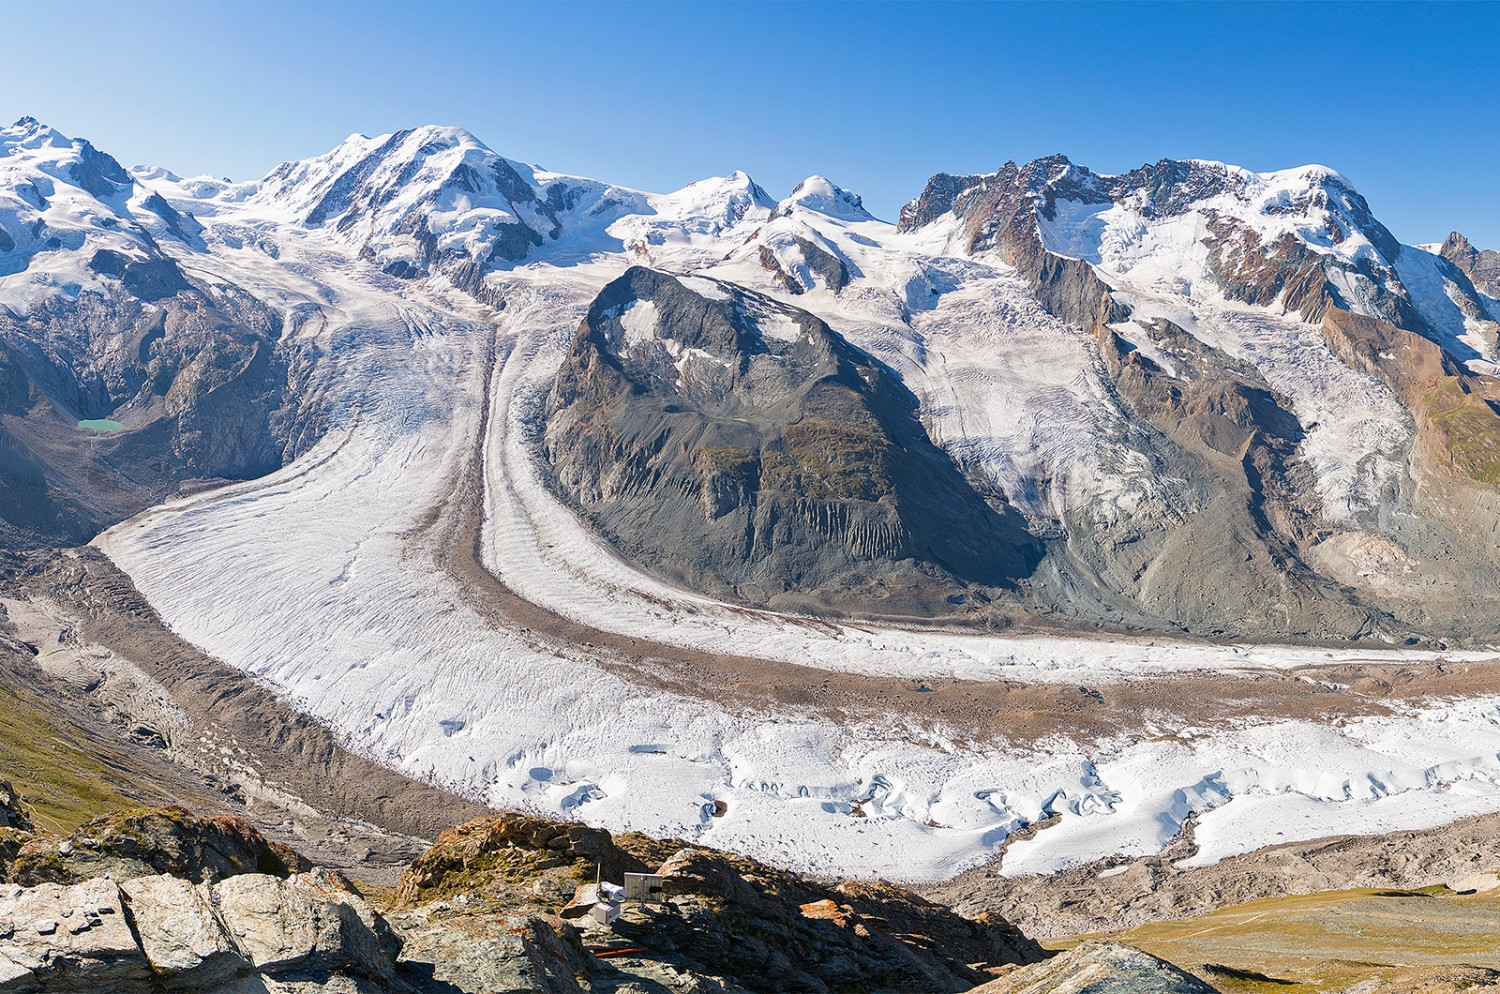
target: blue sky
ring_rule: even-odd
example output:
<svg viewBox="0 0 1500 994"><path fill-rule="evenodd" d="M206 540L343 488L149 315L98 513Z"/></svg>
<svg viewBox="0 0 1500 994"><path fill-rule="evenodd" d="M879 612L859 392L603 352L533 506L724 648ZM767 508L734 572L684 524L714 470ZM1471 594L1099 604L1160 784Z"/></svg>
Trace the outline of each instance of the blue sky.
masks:
<svg viewBox="0 0 1500 994"><path fill-rule="evenodd" d="M1114 4L650 4L26 3L0 3L7 41L0 69L0 116L34 115L66 133L87 138L128 164L145 160L183 173L255 178L282 161L325 151L351 132L378 134L422 123L461 124L505 156L659 192L739 168L779 197L815 171L862 195L875 213L890 218L937 171L972 172L1059 151L1101 172L1119 172L1162 157L1208 157L1266 170L1320 161L1347 174L1402 241L1436 240L1457 227L1483 246L1500 247L1500 3Z"/></svg>

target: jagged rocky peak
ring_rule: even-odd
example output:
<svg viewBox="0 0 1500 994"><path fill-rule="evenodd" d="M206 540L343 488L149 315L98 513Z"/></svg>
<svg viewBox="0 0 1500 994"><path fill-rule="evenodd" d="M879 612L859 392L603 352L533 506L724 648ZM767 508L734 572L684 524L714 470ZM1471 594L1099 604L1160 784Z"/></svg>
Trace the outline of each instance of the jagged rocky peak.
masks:
<svg viewBox="0 0 1500 994"><path fill-rule="evenodd" d="M1030 276L1050 311L1085 328L1097 312L1072 300L1059 311L1045 295L1053 258L1087 262L1113 282L1159 288L1164 280L1176 280L1178 287L1209 286L1233 303L1318 322L1331 306L1366 314L1440 341L1462 335L1465 321L1488 321L1485 307L1460 267L1423 261L1424 253L1406 252L1349 181L1335 170L1316 165L1263 173L1208 160L1161 160L1120 175L1097 174L1059 154L1020 165L1008 163L992 174L957 177L939 173L901 213L900 228L906 231L929 231L941 251L975 255L992 252Z"/></svg>
<svg viewBox="0 0 1500 994"><path fill-rule="evenodd" d="M1468 276L1477 288L1492 298L1500 298L1500 251L1476 248L1461 232L1453 231L1436 250L1438 255L1447 260Z"/></svg>
<svg viewBox="0 0 1500 994"><path fill-rule="evenodd" d="M866 211L859 196L842 189L821 175L813 175L800 182L788 198L777 205L773 216L788 216L797 208L815 212L835 219L853 222L873 220L873 216Z"/></svg>
<svg viewBox="0 0 1500 994"><path fill-rule="evenodd" d="M967 585L1006 586L1033 569L1039 551L1000 493L981 498L925 433L915 399L890 370L855 348L811 314L726 284L635 267L604 289L591 308L554 383L545 443L558 489L628 556L666 576L696 583L741 601L827 610L860 604L893 613L941 614L968 603Z"/></svg>

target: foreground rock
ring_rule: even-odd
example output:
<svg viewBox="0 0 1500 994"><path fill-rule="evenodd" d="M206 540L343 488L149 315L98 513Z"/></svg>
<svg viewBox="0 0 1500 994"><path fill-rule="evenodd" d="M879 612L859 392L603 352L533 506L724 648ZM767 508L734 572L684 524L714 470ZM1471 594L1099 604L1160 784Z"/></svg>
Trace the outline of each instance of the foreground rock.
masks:
<svg viewBox="0 0 1500 994"><path fill-rule="evenodd" d="M247 992L315 990L463 994L516 991L734 994L765 991L967 991L1005 968L1041 960L1044 951L1002 920L970 920L900 889L880 884L819 885L730 854L518 815L479 819L444 833L404 876L388 919L373 909L351 884L328 870L301 871L301 858L272 848L249 826L226 819L199 819L179 808L96 820L76 840L28 842L11 875L53 875L31 886L0 884L0 992L7 994L90 991L131 994L160 991ZM586 913L598 895L593 881L644 872L662 875L665 894L661 902L624 902L608 925L587 914L564 919L559 912L582 891L589 898L576 906ZM88 869L102 872L81 882L71 878Z"/></svg>
<svg viewBox="0 0 1500 994"><path fill-rule="evenodd" d="M1026 967L975 989L971 994L1214 994L1215 988L1166 962L1132 947L1117 943L1096 941L1084 943L1043 963Z"/></svg>
<svg viewBox="0 0 1500 994"><path fill-rule="evenodd" d="M120 885L105 877L70 886L46 884L30 888L0 884L0 992L42 992L179 990L184 991L277 990L332 983L359 989L394 989L394 942L378 917L348 885L324 871L279 878L261 874L240 875L217 884L195 883L169 876L140 877Z"/></svg>
<svg viewBox="0 0 1500 994"><path fill-rule="evenodd" d="M0 862L3 879L26 887L47 883L71 884L106 875L117 880L160 874L178 876L195 883L210 882L250 872L284 877L310 868L306 860L290 848L269 841L247 822L233 817L202 818L182 808L160 808L126 812L92 820L67 839L34 838L20 847L8 864Z"/></svg>
<svg viewBox="0 0 1500 994"><path fill-rule="evenodd" d="M562 825L517 814L475 821L445 833L411 868L397 893L401 911L391 921L409 942L402 955L408 971L431 969L434 979L454 984L495 983L494 972L503 960L511 971L525 965L533 976L559 977L579 947L607 952L608 970L591 965L592 982L610 990L611 974L624 973L643 983L662 983L664 977L692 977L693 990L801 991L865 990L964 991L987 979L992 968L1041 960L1044 951L1004 921L965 918L898 888L877 884L818 885L739 856L627 834L619 837L580 825ZM586 916L564 922L553 916L582 889L590 890L597 874L614 882L634 872L658 873L664 878L665 900L659 903L625 902L617 920L605 926ZM458 938L490 943L483 956Z"/></svg>

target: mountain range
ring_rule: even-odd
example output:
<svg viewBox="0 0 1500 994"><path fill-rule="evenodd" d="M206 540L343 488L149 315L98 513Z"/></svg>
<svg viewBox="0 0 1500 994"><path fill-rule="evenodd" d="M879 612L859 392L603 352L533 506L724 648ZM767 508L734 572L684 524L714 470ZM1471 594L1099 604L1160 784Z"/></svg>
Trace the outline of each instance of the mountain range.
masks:
<svg viewBox="0 0 1500 994"><path fill-rule="evenodd" d="M291 466L376 405L443 406L389 369L392 349L421 362L424 335L512 338L518 326L538 332L513 417L548 489L627 561L668 583L735 604L815 616L923 619L993 628L1027 624L1252 638L1480 642L1500 620L1499 256L1453 234L1442 245L1401 245L1345 177L1320 165L1260 174L1216 162L1167 160L1108 177L1058 155L973 176L935 175L891 224L870 216L857 196L813 175L780 202L741 172L659 196L544 170L496 154L463 129L426 127L375 138L354 135L324 156L283 164L255 183L183 178L157 167L124 168L106 153L27 118L0 132L0 524L12 548L75 544L166 499ZM459 368L465 391L485 388Z"/></svg>

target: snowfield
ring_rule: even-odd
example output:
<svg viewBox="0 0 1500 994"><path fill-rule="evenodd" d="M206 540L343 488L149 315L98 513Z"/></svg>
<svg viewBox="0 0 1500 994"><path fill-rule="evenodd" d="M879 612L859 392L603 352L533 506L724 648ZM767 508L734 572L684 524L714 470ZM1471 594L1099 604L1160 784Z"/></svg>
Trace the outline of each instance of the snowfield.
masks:
<svg viewBox="0 0 1500 994"><path fill-rule="evenodd" d="M912 630L865 624L824 624L736 607L666 585L625 563L547 490L532 446L539 404L591 299L634 262L686 274L699 292L716 293L711 278L745 285L807 309L896 370L921 398L932 434L970 471L991 476L1034 522L1123 513L1171 485L1152 477L1085 335L1046 314L1002 261L944 254L941 231L901 235L820 176L778 205L742 173L661 196L616 188L500 160L464 131L427 128L399 141L354 137L326 156L285 166L260 184L228 184L139 167L133 178L203 224L203 252L160 241L196 278L234 282L284 312L288 336L317 360L312 388L332 424L320 444L272 475L155 507L96 538L178 635L279 689L359 752L487 803L696 841L819 875L939 880L990 859L1015 829L1050 820L1033 838L1009 847L1004 873L1042 873L1112 855L1157 853L1194 817L1199 863L1293 839L1431 826L1500 807L1500 696L1441 703L1327 725L1268 717L1214 730L1172 727L1145 714L1138 735L1085 744L1059 733L1038 745L978 745L954 728L923 726L899 713L857 725L760 704L723 705L648 689L583 645L561 648L484 610L446 564L441 525L469 473L483 485L482 564L514 594L565 618L633 639L907 682L920 677L1088 684L1202 672L1237 674L1352 661L1429 662L1435 653ZM1307 450L1331 507L1377 504L1408 428L1394 399L1333 359L1309 325L1164 284L1126 266L1129 220L1065 210L1048 236L1059 250L1090 259L1123 296L1259 368L1317 428ZM523 224L549 238L540 251L485 278L490 308L438 277L403 282L377 268L422 263L422 224L441 249L478 254ZM61 253L23 276L0 272L0 299L21 314L40 296L92 279ZM499 161L539 193L532 199L486 179L467 194L421 195L460 164L487 177ZM836 294L809 262L804 242L840 261L852 282ZM357 225L309 220L348 201L367 204ZM792 298L761 262L763 246L806 291ZM1157 232L1191 254L1192 232ZM406 157L364 166L389 145ZM1327 396L1370 399L1325 410ZM1443 653L1457 663L1490 655ZM364 186L340 181L363 168Z"/></svg>

